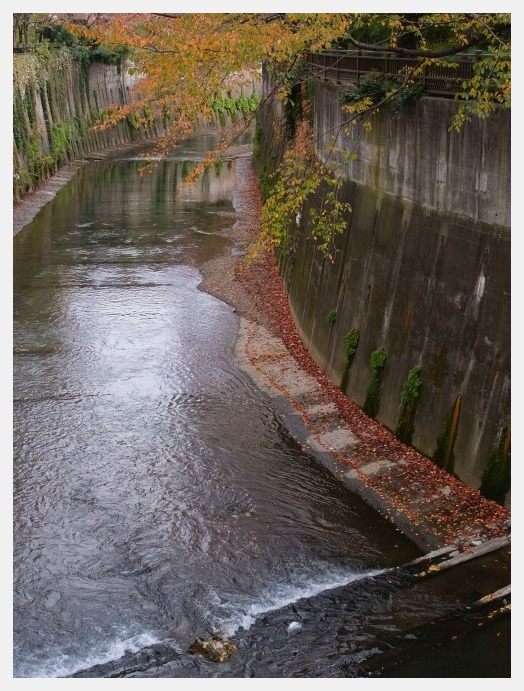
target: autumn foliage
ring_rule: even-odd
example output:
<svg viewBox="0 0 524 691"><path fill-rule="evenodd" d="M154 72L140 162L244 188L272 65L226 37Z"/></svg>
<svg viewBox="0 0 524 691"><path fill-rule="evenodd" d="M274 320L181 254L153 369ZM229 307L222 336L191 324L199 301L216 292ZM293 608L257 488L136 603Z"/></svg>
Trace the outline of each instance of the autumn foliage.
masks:
<svg viewBox="0 0 524 691"><path fill-rule="evenodd" d="M280 78L278 88L270 96L284 98L292 85L290 76L305 51L316 52L327 49L362 50L418 58L417 72L433 62L449 67L453 75L454 55L474 50L478 52L473 77L464 81L456 127L474 114L485 117L498 106L510 107L510 15L506 13L430 13L408 14L371 13L118 13L120 14L58 15L57 21L68 20L67 28L88 40L112 46L124 45L129 49L134 69L142 75L137 92L137 101L130 109L150 108L153 115L171 115L171 125L164 144L167 150L176 143L199 118L211 116L211 103L234 83L248 82L259 73L262 62L269 68L278 67ZM124 116L129 109L115 109L106 126Z"/></svg>
<svg viewBox="0 0 524 691"><path fill-rule="evenodd" d="M380 52L418 59L411 70L395 79L380 99L371 99L365 94L345 106L347 115L344 127L360 126L365 130L372 127L372 117L385 102L402 101L404 93L413 88L413 78L429 64L443 65L453 75L458 63L456 54L477 51L473 75L462 83L461 101L453 125L458 130L474 115L485 118L498 107L510 107L510 14L426 13L413 14L359 13L121 13L116 14L58 15L58 21L66 21L66 27L84 40L110 46L125 46L129 56L129 69L140 76L132 103L123 107L108 109L98 126L104 129L131 115L139 123L160 117L166 125L166 133L153 155L156 161L171 152L181 140L191 134L196 123L213 117L214 106L225 94L253 87L254 80L259 81L262 63L272 76L272 88L264 99L278 99L283 106L291 102L290 93L308 78L307 70L299 69L304 53L327 50ZM333 259L335 236L345 229L350 208L338 198L342 180L338 171L320 164L314 154L313 129L305 131L305 123L300 125L295 138L271 181L271 191L262 211L258 249L277 247L286 242L293 224L306 223L316 244L328 258ZM192 173L189 183L215 163L257 115L255 110L224 132L220 146L210 152ZM320 207L305 210L309 198L321 194Z"/></svg>

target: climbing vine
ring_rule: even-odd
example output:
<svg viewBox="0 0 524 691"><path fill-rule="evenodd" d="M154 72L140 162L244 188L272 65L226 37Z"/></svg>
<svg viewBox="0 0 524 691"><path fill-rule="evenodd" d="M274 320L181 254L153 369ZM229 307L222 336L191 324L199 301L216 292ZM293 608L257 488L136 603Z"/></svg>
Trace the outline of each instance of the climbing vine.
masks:
<svg viewBox="0 0 524 691"><path fill-rule="evenodd" d="M347 228L347 218L351 208L349 204L340 200L339 195L345 178L336 176L332 170L322 164L315 155L311 127L308 122L303 121L298 124L294 144L288 149L278 170L270 179L271 189L262 208L261 215L261 232L253 249L254 253L264 250L278 248L287 240L292 229L299 226L308 204L317 193L321 196L319 205L308 209L306 217L309 222L310 236L316 246L330 261L334 261L335 249L334 239Z"/></svg>
<svg viewBox="0 0 524 691"><path fill-rule="evenodd" d="M236 97L230 97L218 96L209 100L209 106L212 111L219 113L227 111L231 114L234 114L238 112L247 113L253 113L258 109L260 101L258 94L255 91L249 98L242 94Z"/></svg>

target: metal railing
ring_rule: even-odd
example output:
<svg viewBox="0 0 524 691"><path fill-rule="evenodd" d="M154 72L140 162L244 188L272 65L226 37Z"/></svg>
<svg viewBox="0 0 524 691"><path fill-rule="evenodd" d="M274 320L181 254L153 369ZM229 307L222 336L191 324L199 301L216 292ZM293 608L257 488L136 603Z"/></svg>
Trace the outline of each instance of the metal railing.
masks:
<svg viewBox="0 0 524 691"><path fill-rule="evenodd" d="M390 53L377 54L360 51L344 51L327 51L320 53L306 53L305 61L314 77L325 81L348 86L356 82L362 75L374 71L393 77L401 77L413 71L420 66L420 59L400 57ZM446 97L452 97L463 91L462 85L463 81L468 80L473 76L473 63L482 56L481 52L474 54L461 54L448 62L452 67L432 64L424 66L420 73L412 76L414 83L422 85L427 95Z"/></svg>

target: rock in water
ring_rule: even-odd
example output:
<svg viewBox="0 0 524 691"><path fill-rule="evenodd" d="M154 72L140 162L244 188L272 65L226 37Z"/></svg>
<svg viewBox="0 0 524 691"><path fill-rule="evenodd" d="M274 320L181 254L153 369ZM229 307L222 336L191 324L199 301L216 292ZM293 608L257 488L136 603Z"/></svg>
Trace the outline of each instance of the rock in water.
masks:
<svg viewBox="0 0 524 691"><path fill-rule="evenodd" d="M229 658L232 653L236 651L236 646L227 640L213 636L208 641L199 637L192 643L188 650L189 654L196 654L210 661L217 662L223 662Z"/></svg>

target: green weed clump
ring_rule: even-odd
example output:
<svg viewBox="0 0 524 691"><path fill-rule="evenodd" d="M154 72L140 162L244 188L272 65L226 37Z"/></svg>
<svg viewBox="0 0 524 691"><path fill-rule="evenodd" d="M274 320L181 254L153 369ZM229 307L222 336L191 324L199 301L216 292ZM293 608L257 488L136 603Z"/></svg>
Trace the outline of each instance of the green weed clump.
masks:
<svg viewBox="0 0 524 691"><path fill-rule="evenodd" d="M260 152L260 148L263 131L261 125L257 122L255 126L253 138L253 156L255 160L259 158Z"/></svg>
<svg viewBox="0 0 524 691"><path fill-rule="evenodd" d="M357 328L354 328L345 334L344 339L344 345L347 362L351 362L353 356L356 351L359 339L359 332Z"/></svg>
<svg viewBox="0 0 524 691"><path fill-rule="evenodd" d="M401 410L398 424L395 433L397 437L406 443L411 444L414 427L414 421L417 407L420 395L421 379L421 367L417 366L408 373L403 389L401 400Z"/></svg>
<svg viewBox="0 0 524 691"><path fill-rule="evenodd" d="M340 385L340 389L345 392L349 381L349 374L354 355L356 351L359 339L359 332L357 328L353 328L344 335L344 346L346 358L346 363L343 374L342 380Z"/></svg>
<svg viewBox="0 0 524 691"><path fill-rule="evenodd" d="M383 373L387 357L384 349L380 348L372 352L369 363L372 371L372 376L363 408L364 412L370 417L375 418L378 412L380 401L380 394L382 385Z"/></svg>
<svg viewBox="0 0 524 691"><path fill-rule="evenodd" d="M337 313L336 309L331 309L326 315L326 321L332 325L336 322L337 318Z"/></svg>

